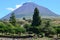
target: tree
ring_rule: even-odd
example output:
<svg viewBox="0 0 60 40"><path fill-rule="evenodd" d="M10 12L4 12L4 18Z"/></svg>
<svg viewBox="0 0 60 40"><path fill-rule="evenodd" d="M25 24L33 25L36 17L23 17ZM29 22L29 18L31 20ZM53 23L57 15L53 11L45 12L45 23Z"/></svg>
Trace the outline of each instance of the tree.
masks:
<svg viewBox="0 0 60 40"><path fill-rule="evenodd" d="M26 33L27 31L30 35L32 32L32 26L28 24L25 24L24 27L26 29Z"/></svg>
<svg viewBox="0 0 60 40"><path fill-rule="evenodd" d="M25 31L26 31L24 27L15 27L15 29L14 29L16 34L22 35L21 34L21 33L25 33Z"/></svg>
<svg viewBox="0 0 60 40"><path fill-rule="evenodd" d="M57 39L59 35L57 34L60 34L60 26L59 26L55 27L55 28L57 32L56 31L57 37Z"/></svg>
<svg viewBox="0 0 60 40"><path fill-rule="evenodd" d="M43 32L46 34L44 35L48 37L50 33L51 34L55 34L56 32L56 30L50 25L50 21L49 20L45 23L45 27L43 28Z"/></svg>
<svg viewBox="0 0 60 40"><path fill-rule="evenodd" d="M44 32L46 37L47 35L48 37L49 33L50 28L49 30L50 25L50 21L46 21L45 24L44 28L43 29Z"/></svg>
<svg viewBox="0 0 60 40"><path fill-rule="evenodd" d="M6 26L5 33L7 31L9 33L15 33L13 31L15 30L13 30L15 26L14 27L11 23L7 23Z"/></svg>
<svg viewBox="0 0 60 40"><path fill-rule="evenodd" d="M3 22L0 22L0 33L4 33L4 30L6 26Z"/></svg>
<svg viewBox="0 0 60 40"><path fill-rule="evenodd" d="M48 21L45 23L45 27L49 27L50 25L50 21Z"/></svg>
<svg viewBox="0 0 60 40"><path fill-rule="evenodd" d="M23 20L26 20L25 16L24 18L23 16Z"/></svg>
<svg viewBox="0 0 60 40"><path fill-rule="evenodd" d="M14 13L12 13L10 19L9 20L12 25L16 26L16 19Z"/></svg>
<svg viewBox="0 0 60 40"><path fill-rule="evenodd" d="M41 25L41 19L39 15L39 10L36 8L35 8L33 16L32 26L37 26Z"/></svg>

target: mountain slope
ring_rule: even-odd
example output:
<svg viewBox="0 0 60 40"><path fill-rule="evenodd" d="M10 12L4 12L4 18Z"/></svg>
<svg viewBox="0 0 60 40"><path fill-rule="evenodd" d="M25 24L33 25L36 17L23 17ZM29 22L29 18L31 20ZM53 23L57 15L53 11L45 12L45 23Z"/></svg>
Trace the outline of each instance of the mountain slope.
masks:
<svg viewBox="0 0 60 40"><path fill-rule="evenodd" d="M33 15L35 7L36 9L36 6L39 10L41 16L44 17L55 17L60 16L49 10L49 9L42 6L40 6L36 4L31 2L26 2L28 3L25 3L20 7L17 9L13 11L13 13L15 13L16 18L27 17L31 17ZM11 11L11 13L10 13L1 19L9 19L9 18L12 12Z"/></svg>

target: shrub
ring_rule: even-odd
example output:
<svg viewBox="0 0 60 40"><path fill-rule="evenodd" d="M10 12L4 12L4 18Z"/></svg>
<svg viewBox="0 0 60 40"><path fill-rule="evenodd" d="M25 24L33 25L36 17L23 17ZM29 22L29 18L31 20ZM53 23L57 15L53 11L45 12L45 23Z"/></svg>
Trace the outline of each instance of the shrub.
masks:
<svg viewBox="0 0 60 40"><path fill-rule="evenodd" d="M8 24L4 24L6 25L5 30L5 32L12 33L14 33L14 30L13 30L15 26L14 26L10 23L6 23Z"/></svg>
<svg viewBox="0 0 60 40"><path fill-rule="evenodd" d="M15 29L14 29L16 34L26 33L24 32L26 31L25 28L21 27L15 27Z"/></svg>
<svg viewBox="0 0 60 40"><path fill-rule="evenodd" d="M5 29L6 25L2 22L0 22L0 32L2 32L3 33Z"/></svg>

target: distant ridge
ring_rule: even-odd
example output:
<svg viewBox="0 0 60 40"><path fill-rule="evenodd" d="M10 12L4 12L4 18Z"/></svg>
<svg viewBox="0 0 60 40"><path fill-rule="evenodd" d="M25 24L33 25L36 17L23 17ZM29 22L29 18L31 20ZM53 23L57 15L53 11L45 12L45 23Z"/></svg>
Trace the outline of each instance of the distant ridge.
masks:
<svg viewBox="0 0 60 40"><path fill-rule="evenodd" d="M23 17L32 17L34 10L36 7L39 9L40 15L41 17L45 18L58 17L60 16L56 14L47 8L44 7L36 4L32 2L28 2L26 3L25 3L20 7L17 9L13 11L13 13L15 13L16 18L19 19ZM2 18L3 19L7 19L8 20L11 15L12 11L11 13L10 13Z"/></svg>

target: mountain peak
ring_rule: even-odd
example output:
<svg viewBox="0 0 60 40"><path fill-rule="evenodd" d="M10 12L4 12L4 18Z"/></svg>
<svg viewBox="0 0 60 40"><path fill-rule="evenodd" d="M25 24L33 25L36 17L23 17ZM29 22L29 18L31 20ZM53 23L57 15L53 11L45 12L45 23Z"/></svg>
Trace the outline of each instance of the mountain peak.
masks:
<svg viewBox="0 0 60 40"><path fill-rule="evenodd" d="M16 18L18 19L24 17L32 17L33 13L34 13L34 9L37 7L39 10L40 14L43 18L48 17L55 17L60 16L56 14L48 9L48 8L41 6L38 5L33 2L29 2L25 3L20 7L12 12L15 13ZM11 13L2 18L3 19L9 19L11 15Z"/></svg>
<svg viewBox="0 0 60 40"><path fill-rule="evenodd" d="M33 2L27 2L22 5L32 4L36 4Z"/></svg>

